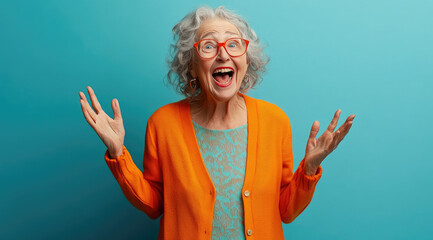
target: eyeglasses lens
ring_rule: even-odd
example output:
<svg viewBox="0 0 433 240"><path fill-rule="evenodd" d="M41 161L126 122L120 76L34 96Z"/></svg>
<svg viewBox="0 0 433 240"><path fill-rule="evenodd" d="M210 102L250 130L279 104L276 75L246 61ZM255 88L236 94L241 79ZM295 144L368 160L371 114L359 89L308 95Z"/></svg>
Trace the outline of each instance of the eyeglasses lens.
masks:
<svg viewBox="0 0 433 240"><path fill-rule="evenodd" d="M235 57L242 55L245 53L247 44L246 43L244 39L238 38L234 38L232 39L228 39L225 43L225 48L230 56ZM201 57L207 58L211 58L217 55L218 51L218 42L214 40L207 40L207 39L201 41L198 46L199 53Z"/></svg>

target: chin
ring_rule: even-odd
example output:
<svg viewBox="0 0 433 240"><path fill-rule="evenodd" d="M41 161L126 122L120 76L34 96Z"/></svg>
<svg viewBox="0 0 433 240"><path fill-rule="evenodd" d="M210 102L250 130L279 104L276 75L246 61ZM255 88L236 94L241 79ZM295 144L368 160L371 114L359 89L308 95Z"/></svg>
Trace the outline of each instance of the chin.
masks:
<svg viewBox="0 0 433 240"><path fill-rule="evenodd" d="M225 86L220 86L214 82L212 86L213 89L210 92L212 98L218 102L226 102L236 97L239 90L240 83L235 83L237 82L233 80L233 81Z"/></svg>

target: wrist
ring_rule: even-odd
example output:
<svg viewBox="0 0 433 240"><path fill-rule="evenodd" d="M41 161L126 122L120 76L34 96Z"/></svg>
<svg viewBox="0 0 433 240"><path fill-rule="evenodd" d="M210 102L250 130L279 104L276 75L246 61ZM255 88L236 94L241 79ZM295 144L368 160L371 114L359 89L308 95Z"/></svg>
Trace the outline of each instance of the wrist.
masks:
<svg viewBox="0 0 433 240"><path fill-rule="evenodd" d="M306 175L311 176L315 175L317 172L319 166L312 163L311 162L311 161L304 160L304 170Z"/></svg>
<svg viewBox="0 0 433 240"><path fill-rule="evenodd" d="M109 155L111 159L115 159L119 157L123 154L123 147L119 152L119 150L114 152L110 152L109 150Z"/></svg>

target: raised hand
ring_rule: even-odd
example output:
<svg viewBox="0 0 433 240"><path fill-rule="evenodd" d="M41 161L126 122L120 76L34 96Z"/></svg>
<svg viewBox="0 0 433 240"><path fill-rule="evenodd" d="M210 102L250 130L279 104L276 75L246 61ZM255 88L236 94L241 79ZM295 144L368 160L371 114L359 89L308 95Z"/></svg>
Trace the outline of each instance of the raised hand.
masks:
<svg viewBox="0 0 433 240"><path fill-rule="evenodd" d="M92 88L89 85L87 88L91 101L93 109L92 109L87 101L85 94L79 91L81 107L85 118L88 123L92 127L108 149L108 152L111 158L116 158L122 154L125 132L119 104L117 99L112 99L112 107L114 114L114 119L110 118L102 109Z"/></svg>
<svg viewBox="0 0 433 240"><path fill-rule="evenodd" d="M325 132L316 140L316 136L320 128L320 124L318 121L314 121L307 144L305 156L305 162L304 162L307 175L314 175L317 169L321 163L332 151L336 149L338 145L349 131L352 125L355 115L353 114L348 117L345 122L338 130L333 132L337 125L341 111L339 108L336 112L330 124Z"/></svg>

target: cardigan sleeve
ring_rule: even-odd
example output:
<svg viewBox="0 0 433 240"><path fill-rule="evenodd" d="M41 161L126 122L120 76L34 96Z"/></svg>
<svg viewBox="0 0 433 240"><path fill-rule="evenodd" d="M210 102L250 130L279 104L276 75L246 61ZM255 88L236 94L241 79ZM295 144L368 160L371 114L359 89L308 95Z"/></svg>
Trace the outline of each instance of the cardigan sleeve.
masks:
<svg viewBox="0 0 433 240"><path fill-rule="evenodd" d="M114 159L109 158L108 149L105 153L105 160L108 166L121 188L126 197L135 207L144 212L151 218L154 219L158 218L163 212L163 189L162 176L157 155L156 147L149 122L148 121L145 140L145 148L143 160L143 164L144 168L143 172L135 165L130 154L124 145L122 155Z"/></svg>
<svg viewBox="0 0 433 240"><path fill-rule="evenodd" d="M292 141L292 134L290 126L290 122L288 122L285 134L282 148L283 150L283 158L282 175L280 189L280 195L279 206L281 218L284 223L290 223L299 215L304 211L311 201L315 190L315 186L321 177L323 171L321 165L317 170L315 175L309 176L305 173L304 159L300 162L299 166L293 175L293 168L294 164L293 160Z"/></svg>

